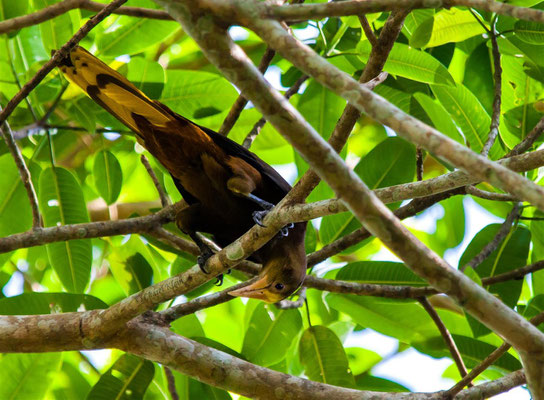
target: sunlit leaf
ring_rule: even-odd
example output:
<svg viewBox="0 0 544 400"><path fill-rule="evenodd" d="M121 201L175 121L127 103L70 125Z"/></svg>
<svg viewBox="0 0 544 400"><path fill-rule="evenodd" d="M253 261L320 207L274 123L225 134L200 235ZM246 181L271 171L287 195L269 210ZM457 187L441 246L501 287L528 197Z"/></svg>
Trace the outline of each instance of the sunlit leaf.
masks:
<svg viewBox="0 0 544 400"><path fill-rule="evenodd" d="M101 151L95 155L95 160L93 170L95 185L101 197L110 205L116 201L121 190L122 184L122 172L120 164L115 155L108 151Z"/></svg>
<svg viewBox="0 0 544 400"><path fill-rule="evenodd" d="M305 374L312 380L338 386L353 387L355 386L354 378L349 369L349 365L347 357L340 341L336 335L329 329L323 326L312 326L305 331L300 340L300 360L305 368Z"/></svg>
<svg viewBox="0 0 544 400"><path fill-rule="evenodd" d="M393 47L384 66L384 70L391 74L400 76L421 82L427 83L453 85L454 83L453 79L446 68L435 58L430 54L401 43L396 43ZM364 62L368 60L371 50L371 44L367 41L363 41L356 47Z"/></svg>
<svg viewBox="0 0 544 400"><path fill-rule="evenodd" d="M43 217L45 226L52 226L88 222L88 216L85 203L80 185L70 171L59 167L50 167L41 172L39 184L39 202ZM50 262L65 288L71 292L83 292L89 281L90 277L92 257L91 252L91 244L89 240L77 239L63 242L57 242L46 245Z"/></svg>
<svg viewBox="0 0 544 400"><path fill-rule="evenodd" d="M155 371L155 367L153 363L130 354L125 354L119 358L109 370L103 374L98 381L93 387L87 398L90 400L108 400L113 399L126 400L139 398L143 398L148 386L153 378Z"/></svg>

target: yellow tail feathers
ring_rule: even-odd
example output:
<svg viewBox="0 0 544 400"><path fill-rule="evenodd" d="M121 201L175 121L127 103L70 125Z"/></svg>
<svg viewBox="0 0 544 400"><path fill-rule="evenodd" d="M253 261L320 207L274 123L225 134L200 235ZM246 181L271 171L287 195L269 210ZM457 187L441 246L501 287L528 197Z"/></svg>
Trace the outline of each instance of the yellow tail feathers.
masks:
<svg viewBox="0 0 544 400"><path fill-rule="evenodd" d="M158 128L166 128L168 122L175 117L150 99L123 76L81 47L76 46L59 67L66 77L82 89L95 101L141 137L145 140L145 133L140 130L136 118L144 118L152 125Z"/></svg>

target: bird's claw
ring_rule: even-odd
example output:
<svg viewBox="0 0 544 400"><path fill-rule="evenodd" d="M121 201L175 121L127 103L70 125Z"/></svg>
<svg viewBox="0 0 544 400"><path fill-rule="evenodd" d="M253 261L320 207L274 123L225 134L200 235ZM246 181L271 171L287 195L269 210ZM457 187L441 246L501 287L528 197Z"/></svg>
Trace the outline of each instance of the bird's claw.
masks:
<svg viewBox="0 0 544 400"><path fill-rule="evenodd" d="M293 228L294 226L294 224L292 223L290 223L285 226L281 228L280 233L282 237L287 237L289 233L289 229Z"/></svg>
<svg viewBox="0 0 544 400"><path fill-rule="evenodd" d="M221 274L216 277L216 279L217 279L215 283L216 286L222 286L223 282L224 274ZM228 269L226 273L226 274L230 274L231 273L231 269Z"/></svg>
<svg viewBox="0 0 544 400"><path fill-rule="evenodd" d="M263 223L263 221L265 217L269 212L269 210L265 210L261 211L254 211L252 214L254 222L258 225L262 227L266 227Z"/></svg>
<svg viewBox="0 0 544 400"><path fill-rule="evenodd" d="M203 251L197 258L197 262L199 267L203 273L207 274L211 273L206 269L206 264L209 258L214 254L211 250L206 250L208 251Z"/></svg>

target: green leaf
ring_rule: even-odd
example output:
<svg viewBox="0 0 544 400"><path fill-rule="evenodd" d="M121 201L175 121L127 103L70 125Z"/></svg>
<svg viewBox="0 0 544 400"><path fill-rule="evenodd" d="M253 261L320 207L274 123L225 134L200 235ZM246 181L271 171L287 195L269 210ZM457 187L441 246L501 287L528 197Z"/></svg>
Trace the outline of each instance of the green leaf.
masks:
<svg viewBox="0 0 544 400"><path fill-rule="evenodd" d="M446 43L455 42L461 42L471 37L485 33L484 29L469 11L456 8L448 10L442 10L436 13L433 17L426 20L418 26L410 39L410 45L417 48L426 47L435 47Z"/></svg>
<svg viewBox="0 0 544 400"><path fill-rule="evenodd" d="M355 382L350 370L348 360L341 342L335 334L329 328L322 326L312 326L305 331L302 336L299 344L300 348L299 352L300 360L305 369L305 373L310 380L338 386L351 387L355 387Z"/></svg>
<svg viewBox="0 0 544 400"><path fill-rule="evenodd" d="M163 90L160 101L171 107L175 111L188 118L194 118L202 108L208 110L212 108L219 112L230 108L238 95L233 86L225 79L219 75L205 72L195 71L184 71L168 70L166 74L167 83Z"/></svg>
<svg viewBox="0 0 544 400"><path fill-rule="evenodd" d="M187 400L201 400L205 399L216 400L231 400L232 398L228 392L200 382L187 376L182 374L175 370L172 370L175 380L175 387L180 399Z"/></svg>
<svg viewBox="0 0 544 400"><path fill-rule="evenodd" d="M14 296L0 299L0 315L31 315L73 312L85 310L104 309L109 306L101 300L93 296L85 294L61 293L48 292L48 293L29 292Z"/></svg>
<svg viewBox="0 0 544 400"><path fill-rule="evenodd" d="M349 362L350 369L353 375L358 375L365 372L369 371L372 367L379 363L383 359L380 355L373 351L358 347L353 347L351 348L347 348L345 349Z"/></svg>
<svg viewBox="0 0 544 400"><path fill-rule="evenodd" d="M544 296L543 294L539 294L532 298L531 299L528 303L523 313L524 317L529 318L535 317L537 315L544 311Z"/></svg>
<svg viewBox="0 0 544 400"><path fill-rule="evenodd" d="M446 200L440 202L440 204L444 210L444 216L436 221L435 242L439 245L436 247L443 246L441 250L442 254L447 249L458 246L463 240L465 235L465 213L463 199L461 196L453 196ZM438 251L437 249L433 248L433 250Z"/></svg>
<svg viewBox="0 0 544 400"><path fill-rule="evenodd" d="M350 263L339 270L335 278L339 280L357 281L366 283L392 285L427 286L427 283L416 275L402 263L383 261L360 261Z"/></svg>
<svg viewBox="0 0 544 400"><path fill-rule="evenodd" d="M106 202L109 205L113 204L117 199L121 190L123 177L120 164L115 155L108 151L101 151L96 154L93 169L93 175L96 189L100 195Z"/></svg>
<svg viewBox="0 0 544 400"><path fill-rule="evenodd" d="M403 31L409 39L410 39L415 31L419 25L430 18L432 18L436 11L432 9L417 9L413 10L406 16L403 27Z"/></svg>
<svg viewBox="0 0 544 400"><path fill-rule="evenodd" d="M10 19L26 14L28 7L28 0L13 1L9 0L0 0L0 21Z"/></svg>
<svg viewBox="0 0 544 400"><path fill-rule="evenodd" d="M420 82L438 84L453 85L454 81L447 69L435 58L431 55L425 52L401 43L395 43L388 57L383 69L393 75L400 76ZM371 44L367 41L363 41L357 46L357 50L363 61L367 62L372 48Z"/></svg>
<svg viewBox="0 0 544 400"><path fill-rule="evenodd" d="M116 253L113 257L112 255L110 267L113 274L117 281L128 295L136 293L151 285L153 276L153 270L148 262L141 254L136 252L124 258Z"/></svg>
<svg viewBox="0 0 544 400"><path fill-rule="evenodd" d="M514 25L514 32L518 38L525 42L532 44L540 45L544 44L544 28L541 23L536 22L519 20Z"/></svg>
<svg viewBox="0 0 544 400"><path fill-rule="evenodd" d="M531 232L524 227L520 226L508 234L505 239L501 241L496 250L479 265L475 269L480 277L492 277L515 269L526 265L531 239ZM460 266L464 265L477 255L488 242L492 241L500 228L501 224L491 224L482 229L472 240L463 254L460 260ZM504 303L510 307L514 307L517 303L521 291L523 280L514 280L488 286L488 290L492 293L498 295Z"/></svg>
<svg viewBox="0 0 544 400"><path fill-rule="evenodd" d="M205 335L204 331L201 324L195 314L190 314L177 319L171 323L171 328L176 334L190 338L199 337L204 337Z"/></svg>
<svg viewBox="0 0 544 400"><path fill-rule="evenodd" d="M465 141L452 119L448 114L444 107L441 104L434 100L429 96L423 93L415 93L413 96L423 108L426 113L431 120L434 127L439 131L450 138L461 144L465 144Z"/></svg>
<svg viewBox="0 0 544 400"><path fill-rule="evenodd" d="M90 98L86 97L80 97L71 103L70 107L67 110L71 117L79 123L82 127L86 129L88 133L94 133L96 129L96 124L95 113L88 111L96 108L96 104Z"/></svg>
<svg viewBox="0 0 544 400"><path fill-rule="evenodd" d="M374 189L411 181L415 173L415 147L403 139L396 137L386 139L377 145L374 149L361 159L354 170L366 184L370 189ZM329 243L353 231L361 226L358 220L351 213L343 213L324 217L320 227L320 236L322 243Z"/></svg>
<svg viewBox="0 0 544 400"><path fill-rule="evenodd" d="M147 60L142 57L132 57L129 63L120 68L119 71L121 73L130 81L152 99L156 99L160 98L164 86L165 78L165 72L163 67L157 62Z"/></svg>
<svg viewBox="0 0 544 400"><path fill-rule="evenodd" d="M461 354L463 360L468 368L472 368L479 364L489 356L496 348L496 347L488 343L466 336L452 334L455 343ZM519 369L522 367L520 362L515 357L508 353L506 353L493 364L493 368L498 368L503 370L503 372L511 372ZM449 350L443 345L443 339L438 337L435 341L437 346L441 346L441 350L431 350L428 345L424 351L432 356L437 358L450 356Z"/></svg>
<svg viewBox="0 0 544 400"><path fill-rule="evenodd" d="M434 94L462 131L467 141L467 145L475 152L479 153L487 139L490 125L491 119L477 98L465 87L459 84L456 86L448 86L430 85ZM490 159L498 159L503 153L497 140L489 152Z"/></svg>
<svg viewBox="0 0 544 400"><path fill-rule="evenodd" d="M116 399L120 400L139 399L143 397L154 376L155 368L153 363L130 354L123 354L107 372L102 375L87 397L90 400L105 400Z"/></svg>
<svg viewBox="0 0 544 400"><path fill-rule="evenodd" d="M162 21L150 19L123 16L117 19L114 29L109 29L97 35L96 42L98 51L101 55L106 56L115 57L126 54L130 55L139 53L154 45L163 41L179 27L178 22L168 21Z"/></svg>
<svg viewBox="0 0 544 400"><path fill-rule="evenodd" d="M44 22L39 25L42 38L43 44L47 53L49 53L53 50L57 50L71 38L73 34L72 22L69 14L65 13ZM34 9L42 9L57 3L55 0L33 0Z"/></svg>
<svg viewBox="0 0 544 400"><path fill-rule="evenodd" d="M356 382L357 388L361 390L365 390L383 392L409 392L410 390L406 387L400 384L383 378L373 376L366 374L356 377Z"/></svg>
<svg viewBox="0 0 544 400"><path fill-rule="evenodd" d="M385 335L391 336L405 343L422 343L440 337L440 333L431 319L423 308L413 300L401 300L329 293L326 297L326 303L331 307L351 317L353 321L364 327L370 328ZM467 335L472 334L465 318L456 313L446 310L438 310L440 317L452 333Z"/></svg>
<svg viewBox="0 0 544 400"><path fill-rule="evenodd" d="M302 327L302 319L298 309L286 310L273 310L273 319L262 302L254 310L247 330L244 337L242 352L252 362L264 366L269 366L279 362L285 357L286 352Z"/></svg>
<svg viewBox="0 0 544 400"><path fill-rule="evenodd" d="M68 170L58 167L49 167L42 172L39 181L39 202L45 226L53 226L80 223L89 221L81 187L75 177ZM92 262L91 244L89 240L76 239L68 241L46 244L49 260L63 285L68 291L82 293L89 282Z"/></svg>
<svg viewBox="0 0 544 400"><path fill-rule="evenodd" d="M0 187L3 187L0 191L0 238L12 234L25 231L31 228L32 224L32 214L29 201L18 170L11 154L4 154L0 156ZM39 172L39 168L33 162L30 166L31 175L35 177Z"/></svg>
<svg viewBox="0 0 544 400"><path fill-rule="evenodd" d="M331 134L342 111L346 104L345 100L340 97L320 84L312 80L304 92L300 97L298 104L298 110L304 117L323 137L327 137Z"/></svg>
<svg viewBox="0 0 544 400"><path fill-rule="evenodd" d="M62 353L51 353L31 354L3 354L0 360L0 393L0 399L40 399L44 398L49 387L61 365Z"/></svg>

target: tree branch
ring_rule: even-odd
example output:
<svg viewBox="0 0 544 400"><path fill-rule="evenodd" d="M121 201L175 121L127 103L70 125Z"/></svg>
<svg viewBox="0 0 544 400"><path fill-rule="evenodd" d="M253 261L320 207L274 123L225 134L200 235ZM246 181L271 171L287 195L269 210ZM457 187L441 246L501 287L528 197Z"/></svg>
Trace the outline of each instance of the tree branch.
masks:
<svg viewBox="0 0 544 400"><path fill-rule="evenodd" d="M513 208L492 240L484 246L478 254L471 260L465 265L460 268L461 271L463 271L468 267L475 269L479 265L488 257L494 252L511 231L512 225L517 219L519 217L520 203L515 203Z"/></svg>
<svg viewBox="0 0 544 400"><path fill-rule="evenodd" d="M230 40L224 29L210 23L209 19L202 17L202 12L194 2L172 2L168 0L156 0L168 8L169 13L180 21L187 32L194 38L210 61L241 89L243 93L261 112L294 146L342 199L358 219L374 234L378 237L414 271L440 290L444 291L459 301L471 314L504 337L520 349L542 355L544 351L544 335L512 310L460 272L453 269L419 242L368 189L352 171L348 169L337 154L285 99L270 88L242 50ZM246 23L272 46L300 68L320 80L333 82L331 88L342 87L341 93L355 103L366 104L362 99L372 100L370 110L387 112L386 116L401 115L403 123L395 124L394 128L404 128L410 117L397 110L392 114L390 108L384 109L376 106L384 101L361 87L348 76L330 67L328 63L288 35L279 24L265 20L247 18ZM425 136L432 145L430 149L442 153L446 150L468 157L463 162L463 167L484 167L496 183L505 179L511 184L517 183L537 186L526 180L518 181L518 176L487 160L456 143L451 146L444 137L436 132L429 133L430 127L425 127ZM238 13L245 16L243 6L256 5L253 1L237 2L217 2L219 7L229 6ZM531 187L531 200L538 204L543 202L536 198L540 188ZM415 129L407 129L411 138L423 139ZM419 130L421 122L411 120ZM206 1L206 5L216 2Z"/></svg>
<svg viewBox="0 0 544 400"><path fill-rule="evenodd" d="M30 204L32 212L32 218L33 222L32 226L35 231L43 226L41 219L36 192L32 181L30 172L25 162L21 152L15 141L10 127L7 121L0 123L0 131L5 142L14 160L18 170Z"/></svg>
<svg viewBox="0 0 544 400"><path fill-rule="evenodd" d="M91 11L101 11L106 5L102 3L94 2L90 0L65 0L51 5L33 13L5 20L0 22L0 34L8 33L26 27L33 26L54 18L71 10L80 8ZM173 20L165 11L135 7L120 7L111 13L116 14L145 18L149 18L163 20Z"/></svg>
<svg viewBox="0 0 544 400"><path fill-rule="evenodd" d="M448 8L458 6L470 7L501 15L505 15L524 20L544 23L544 13L540 10L510 5L506 3L486 0L436 0L432 1L422 0L352 0L348 1L313 4L291 5L276 5L268 3L263 3L256 9L261 18L271 18L288 21L297 21L363 14L404 9L435 8Z"/></svg>
<svg viewBox="0 0 544 400"><path fill-rule="evenodd" d="M450 352L451 356L454 361L461 376L461 377L465 377L467 374L467 370L465 366L461 355L450 333L438 314L426 297L422 297L418 299L418 300L425 310L429 315L437 327L444 341Z"/></svg>
<svg viewBox="0 0 544 400"><path fill-rule="evenodd" d="M481 151L482 156L487 156L497 137L499 132L499 128L501 109L502 79L501 54L500 53L497 41L497 34L496 30L497 16L495 16L491 25L490 36L492 47L492 51L494 71L493 77L494 81L494 95L490 128L488 137Z"/></svg>
<svg viewBox="0 0 544 400"><path fill-rule="evenodd" d="M140 159L146 170L151 178L156 189L159 195L162 206L165 207L169 205L169 199L161 185L146 156L142 154Z"/></svg>
<svg viewBox="0 0 544 400"><path fill-rule="evenodd" d="M248 102L242 95L239 95L217 133L226 136L230 131L235 124ZM271 62L275 55L275 51L267 47L259 63L258 69L264 74L268 68Z"/></svg>

